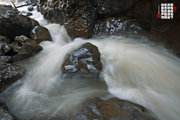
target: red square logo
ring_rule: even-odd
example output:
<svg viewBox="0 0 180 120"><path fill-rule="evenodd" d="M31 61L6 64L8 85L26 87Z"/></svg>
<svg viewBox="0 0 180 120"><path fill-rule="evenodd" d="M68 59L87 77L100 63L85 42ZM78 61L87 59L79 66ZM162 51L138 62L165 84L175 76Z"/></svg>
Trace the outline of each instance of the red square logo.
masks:
<svg viewBox="0 0 180 120"><path fill-rule="evenodd" d="M161 18L161 14L157 13L159 14L156 14L157 19L158 18Z"/></svg>

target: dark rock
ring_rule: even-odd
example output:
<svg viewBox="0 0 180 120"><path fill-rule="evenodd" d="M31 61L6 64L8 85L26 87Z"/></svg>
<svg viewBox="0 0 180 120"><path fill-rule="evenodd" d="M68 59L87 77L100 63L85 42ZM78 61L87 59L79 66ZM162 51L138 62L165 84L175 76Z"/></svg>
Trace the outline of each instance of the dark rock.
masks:
<svg viewBox="0 0 180 120"><path fill-rule="evenodd" d="M150 38L153 41L162 44L167 48L173 52L177 55L180 56L180 44L179 40L180 30L180 10L175 11L174 14L174 18L170 20L166 20L160 19L157 18L156 15L158 12L158 5L160 6L161 3L174 3L175 6L180 6L180 1L178 0L159 0L155 1L149 0L138 0L138 2L130 9L125 13L123 13L127 16L135 18L142 26L142 27L152 35Z"/></svg>
<svg viewBox="0 0 180 120"><path fill-rule="evenodd" d="M125 11L132 7L138 0L96 0L97 2L97 10L98 14L100 14L106 16L118 16Z"/></svg>
<svg viewBox="0 0 180 120"><path fill-rule="evenodd" d="M8 38L3 36L0 36L0 60L6 62L13 62L15 59L15 61L24 59L33 55L38 52L42 50L42 47L39 45L38 45L36 41L28 38L27 37L22 35L23 36L17 36L14 41L10 42L12 41Z"/></svg>
<svg viewBox="0 0 180 120"><path fill-rule="evenodd" d="M50 1L40 0L39 5L41 13L45 16L44 17L52 22L61 23L59 24L64 24L70 37L73 39L77 37L83 37L88 38L92 36L92 34L95 22L96 22L96 10L94 6L94 2L90 0L80 0L82 1L74 0L65 0L67 1L61 0L54 0Z"/></svg>
<svg viewBox="0 0 180 120"><path fill-rule="evenodd" d="M20 78L24 76L26 71L24 67L20 65L15 64L11 64L3 62L0 61L0 92L2 92L4 90L10 85L16 81Z"/></svg>
<svg viewBox="0 0 180 120"><path fill-rule="evenodd" d="M76 117L81 118L85 118L88 120L95 120L93 119L100 120L136 120L155 120L155 119L147 109L140 105L133 103L129 101L124 100L120 100L117 98L112 98L107 100L103 100L99 98L97 98L87 101L86 102L84 106L85 110Z"/></svg>
<svg viewBox="0 0 180 120"><path fill-rule="evenodd" d="M143 31L139 24L133 19L129 19L125 17L110 17L102 20L98 20L96 24L95 25L94 30L94 34L97 35L117 35L124 34L122 35L127 34L133 34L142 33Z"/></svg>
<svg viewBox="0 0 180 120"><path fill-rule="evenodd" d="M88 38L92 36L94 26L97 18L96 17L96 13L95 8L90 0L85 0L81 1L75 0L74 1L70 6L66 3L67 4L65 9L63 9L66 21L64 23L65 26L68 34L71 38L72 39L76 38L77 37L83 37ZM75 9L72 9L73 8Z"/></svg>
<svg viewBox="0 0 180 120"><path fill-rule="evenodd" d="M0 120L17 120L17 118L8 111L8 108L5 103L0 102Z"/></svg>
<svg viewBox="0 0 180 120"><path fill-rule="evenodd" d="M21 15L17 10L12 8L13 7L0 5L0 35L6 36L13 40L15 36L21 35L25 35L29 37L30 35L30 31L36 26L40 24L36 21L28 17Z"/></svg>
<svg viewBox="0 0 180 120"><path fill-rule="evenodd" d="M11 46L8 44L12 41L10 39L4 36L0 36L0 56L3 55L8 55L11 50Z"/></svg>
<svg viewBox="0 0 180 120"><path fill-rule="evenodd" d="M0 61L9 62L7 63L12 63L13 62L13 58L14 57L10 56L9 52L10 53L12 49L10 45L11 41L10 39L4 36L0 36Z"/></svg>
<svg viewBox="0 0 180 120"><path fill-rule="evenodd" d="M34 7L33 6L29 6L28 9L29 11L33 11L34 9Z"/></svg>
<svg viewBox="0 0 180 120"><path fill-rule="evenodd" d="M12 56L0 56L0 61L6 62L9 63L13 63L14 60Z"/></svg>
<svg viewBox="0 0 180 120"><path fill-rule="evenodd" d="M0 36L0 42L3 43L11 43L12 41L12 40L5 36Z"/></svg>
<svg viewBox="0 0 180 120"><path fill-rule="evenodd" d="M26 36L20 35L22 36L16 36L15 40L16 41L11 44L13 52L15 53L13 57L14 57L14 60L21 60L31 56L38 52L42 50L42 47L36 43L37 42L33 40L26 37Z"/></svg>
<svg viewBox="0 0 180 120"><path fill-rule="evenodd" d="M62 73L63 73L65 77L73 77L92 78L90 79L94 78L97 79L100 72L101 70L102 72L102 64L100 60L100 53L97 47L90 43L85 43L87 44L84 44L79 48L71 52L66 56L65 61L62 66Z"/></svg>
<svg viewBox="0 0 180 120"><path fill-rule="evenodd" d="M34 40L38 43L42 42L40 41L45 41L46 40L51 41L52 39L50 34L47 28L40 26L36 26L32 29L31 34L31 38Z"/></svg>
<svg viewBox="0 0 180 120"><path fill-rule="evenodd" d="M26 17L31 16L33 15L33 14L29 12L21 11L21 13L20 14L24 16L28 16Z"/></svg>
<svg viewBox="0 0 180 120"><path fill-rule="evenodd" d="M26 0L27 5L28 4L32 4L30 5L36 6L38 2L38 0Z"/></svg>

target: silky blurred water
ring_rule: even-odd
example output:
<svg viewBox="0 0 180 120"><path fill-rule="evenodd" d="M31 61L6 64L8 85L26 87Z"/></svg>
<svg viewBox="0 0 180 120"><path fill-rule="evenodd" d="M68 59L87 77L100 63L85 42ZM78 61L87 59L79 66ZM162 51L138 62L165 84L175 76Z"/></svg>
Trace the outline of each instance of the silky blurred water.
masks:
<svg viewBox="0 0 180 120"><path fill-rule="evenodd" d="M13 85L0 96L7 103L10 110L17 116L22 119L41 119L45 120L56 114L63 116L67 116L74 112L76 112L79 104L86 100L97 96L102 97L108 95L108 91L115 96L124 99L143 105L153 112L158 119L163 120L178 120L180 116L180 60L162 48L149 43L147 39L142 37L138 38L126 38L121 36L97 37L86 40L78 38L73 41L69 38L64 27L57 24L52 24L47 22L40 13L33 11L33 18L39 21L41 25L45 26L49 30L53 40L52 42L43 42L39 45L43 46L43 51L32 57L21 62L21 63L25 65L27 69L27 73L24 78L23 78ZM63 80L61 77L61 66L67 53L77 48L85 42L90 42L99 48L101 55L101 60L103 64L103 69L100 80L96 81L89 81L81 79ZM27 11L27 6L19 9L22 10Z"/></svg>

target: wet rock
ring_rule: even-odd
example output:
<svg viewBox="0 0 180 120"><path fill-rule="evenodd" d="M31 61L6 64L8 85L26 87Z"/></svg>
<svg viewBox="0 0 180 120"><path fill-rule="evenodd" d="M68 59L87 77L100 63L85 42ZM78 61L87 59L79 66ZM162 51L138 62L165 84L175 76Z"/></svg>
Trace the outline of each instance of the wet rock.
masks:
<svg viewBox="0 0 180 120"><path fill-rule="evenodd" d="M3 43L8 43L12 42L12 40L5 36L0 36L0 42Z"/></svg>
<svg viewBox="0 0 180 120"><path fill-rule="evenodd" d="M7 63L12 63L13 61L13 57L9 55L9 53L12 49L10 45L11 41L10 39L4 36L0 36L0 61L9 62Z"/></svg>
<svg viewBox="0 0 180 120"><path fill-rule="evenodd" d="M0 61L6 62L9 63L13 63L14 60L12 56L0 56Z"/></svg>
<svg viewBox="0 0 180 120"><path fill-rule="evenodd" d="M10 63L14 61L15 59L15 61L24 59L33 55L36 53L38 53L41 49L42 51L42 47L39 45L38 45L36 41L28 38L26 36L20 35L22 36L17 36L13 42L11 39L10 39L6 37L2 36L0 36L0 60L6 62L10 62Z"/></svg>
<svg viewBox="0 0 180 120"><path fill-rule="evenodd" d="M20 65L15 64L11 64L0 61L0 92L2 92L4 90L10 85L15 82L20 78L24 76L26 71L24 67Z"/></svg>
<svg viewBox="0 0 180 120"><path fill-rule="evenodd" d="M45 41L46 40L51 41L52 39L50 34L47 28L40 26L36 26L32 29L31 34L31 38L34 40L38 43L42 42L40 41Z"/></svg>
<svg viewBox="0 0 180 120"><path fill-rule="evenodd" d="M65 0L67 1L61 0L54 0L50 1L40 0L39 5L41 13L45 16L44 17L52 22L55 22L60 24L64 24L67 31L70 37L73 39L77 37L83 37L87 38L91 37L93 30L94 25L96 20L96 10L94 6L94 2L90 0L80 0L82 1L74 0Z"/></svg>
<svg viewBox="0 0 180 120"><path fill-rule="evenodd" d="M4 36L0 36L0 56L3 55L8 55L11 50L11 46L8 44L12 41L10 39Z"/></svg>
<svg viewBox="0 0 180 120"><path fill-rule="evenodd" d="M33 15L33 14L29 12L21 11L21 13L20 14L24 16L28 16L26 17L31 16Z"/></svg>
<svg viewBox="0 0 180 120"><path fill-rule="evenodd" d="M33 40L26 37L27 36L22 35L20 36L16 36L15 38L15 42L14 42L11 44L14 55L13 58L14 56L14 60L21 60L31 56L37 53L42 50L42 47L36 43L37 42Z"/></svg>
<svg viewBox="0 0 180 120"><path fill-rule="evenodd" d="M21 35L25 35L29 37L30 35L30 31L36 26L40 24L36 21L28 17L22 15L15 9L10 6L8 6L0 5L0 35L6 36L13 40L15 36Z"/></svg>
<svg viewBox="0 0 180 120"><path fill-rule="evenodd" d="M27 5L28 4L31 4L32 6L36 6L38 2L38 0L26 0Z"/></svg>
<svg viewBox="0 0 180 120"><path fill-rule="evenodd" d="M29 6L28 9L29 11L33 11L34 9L34 7L33 6Z"/></svg>
<svg viewBox="0 0 180 120"><path fill-rule="evenodd" d="M125 11L132 7L138 0L96 0L97 2L97 10L98 14L100 14L106 16L115 16L119 15L118 16Z"/></svg>
<svg viewBox="0 0 180 120"><path fill-rule="evenodd" d="M65 119L72 120L157 120L155 116L148 110L142 106L131 102L126 100L121 100L117 98L110 98L106 100L105 100L98 98L94 98L89 100L88 100L83 103L80 106L79 104L79 109L76 111L70 116L63 118L57 114L51 117L50 120L67 120Z"/></svg>
<svg viewBox="0 0 180 120"><path fill-rule="evenodd" d="M97 47L90 43L85 43L87 44L84 44L79 48L69 53L66 57L64 62L62 66L62 72L64 76L65 77L69 78L73 77L84 78L97 79L99 75L102 70L102 64L100 60L100 53Z"/></svg>
<svg viewBox="0 0 180 120"><path fill-rule="evenodd" d="M130 19L125 17L110 17L102 20L98 20L96 24L95 25L94 30L94 34L97 35L117 35L124 34L122 35L127 34L133 34L142 33L143 31L143 29L139 26L141 25L137 23L134 19Z"/></svg>
<svg viewBox="0 0 180 120"><path fill-rule="evenodd" d="M17 118L8 111L8 108L5 103L0 102L0 120L17 120Z"/></svg>
<svg viewBox="0 0 180 120"><path fill-rule="evenodd" d="M103 100L99 98L96 98L85 102L84 107L85 108L84 111L76 116L77 119L75 120L84 120L84 119L89 120L126 120L155 120L155 119L152 115L147 109L140 105L133 103L129 101L124 100L120 100L117 98L112 98L107 100ZM83 119L81 119L82 117Z"/></svg>
<svg viewBox="0 0 180 120"><path fill-rule="evenodd" d="M78 1L74 0L74 4L73 2L70 6L66 5L68 6L63 10L67 10L65 12L66 17L65 18L66 20L64 24L66 28L68 35L73 39L77 37L83 37L88 38L92 36L93 29L95 22L97 18L96 19L96 14L95 7L94 7L92 2L89 0ZM70 10L69 9L74 7L74 9Z"/></svg>

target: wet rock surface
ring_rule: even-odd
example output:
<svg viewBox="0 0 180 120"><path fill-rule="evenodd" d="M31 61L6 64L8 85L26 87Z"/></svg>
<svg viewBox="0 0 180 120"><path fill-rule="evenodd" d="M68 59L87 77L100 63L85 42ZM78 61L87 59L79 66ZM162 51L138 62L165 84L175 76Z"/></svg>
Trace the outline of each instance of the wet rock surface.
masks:
<svg viewBox="0 0 180 120"><path fill-rule="evenodd" d="M149 111L144 107L140 105L136 104L126 100L121 100L117 98L112 98L105 100L98 98L94 98L85 102L81 105L82 109L74 114L73 117L68 116L70 117L67 119L72 120L156 120L155 116L154 118L153 116L150 111ZM57 116L59 115L52 117L51 120L56 120L63 119Z"/></svg>
<svg viewBox="0 0 180 120"><path fill-rule="evenodd" d="M65 77L69 78L73 77L84 78L97 79L99 75L99 74L102 70L102 64L100 60L100 53L97 47L90 43L85 43L79 48L69 53L66 57L64 62L62 66L62 73L63 73Z"/></svg>
<svg viewBox="0 0 180 120"><path fill-rule="evenodd" d="M132 34L136 34L143 33L143 29L141 28L140 24L139 24L133 19L129 19L125 17L110 17L102 20L98 20L96 24L95 23L94 31L94 35L117 35Z"/></svg>
<svg viewBox="0 0 180 120"><path fill-rule="evenodd" d="M77 37L83 37L88 38L92 36L93 29L96 19L96 11L94 6L94 2L90 0L80 0L82 1L74 0L66 0L68 1L60 0L54 0L50 1L40 0L40 7L39 7L41 12L44 16L44 17L52 22L55 22L60 24L64 24L70 37L73 39Z"/></svg>
<svg viewBox="0 0 180 120"><path fill-rule="evenodd" d="M29 57L37 53L42 50L42 47L36 43L37 42L33 40L26 37L27 36L22 35L20 36L16 36L15 40L16 41L11 44L14 55L13 58L14 56L14 60L21 60Z"/></svg>
<svg viewBox="0 0 180 120"><path fill-rule="evenodd" d="M33 11L34 9L34 7L33 6L29 6L28 9L29 11Z"/></svg>
<svg viewBox="0 0 180 120"><path fill-rule="evenodd" d="M36 41L29 38L23 35L19 36L17 36L16 35L15 40L12 41L14 42L11 42L12 40L4 36L0 36L0 60L7 62L15 61L24 59L28 57L32 56L42 50L42 48Z"/></svg>
<svg viewBox="0 0 180 120"><path fill-rule="evenodd" d="M0 120L19 120L17 118L8 111L8 108L5 103L0 102Z"/></svg>
<svg viewBox="0 0 180 120"><path fill-rule="evenodd" d="M96 0L97 4L96 2L97 6L97 13L101 15L110 16L117 16L133 6L138 0Z"/></svg>
<svg viewBox="0 0 180 120"><path fill-rule="evenodd" d="M21 15L21 13L15 9L10 6L8 6L0 5L0 35L7 36L11 39L12 39L16 38L14 37L20 35L25 35L29 37L30 37L30 34L29 34L32 29L33 28L38 25L40 24L36 21L28 17Z"/></svg>
<svg viewBox="0 0 180 120"><path fill-rule="evenodd" d="M124 100L120 100L117 98L112 98L107 100L103 100L99 98L96 98L90 101L87 101L85 105L86 106L86 110L84 111L84 115L90 120L94 119L101 120L111 120L109 119L118 120L130 120L134 119L141 120L155 120L152 116L148 111L147 109L140 105Z"/></svg>
<svg viewBox="0 0 180 120"><path fill-rule="evenodd" d="M50 34L47 28L40 26L35 26L32 30L30 34L31 34L31 38L34 40L38 43L40 43L42 41L49 40L47 41L52 41L51 35Z"/></svg>
<svg viewBox="0 0 180 120"><path fill-rule="evenodd" d="M24 67L20 65L15 64L11 64L0 61L0 92L2 92L4 90L10 85L15 82L20 78L24 76L26 71Z"/></svg>

